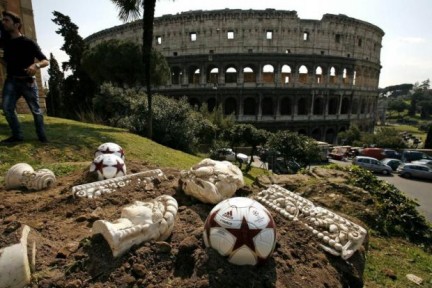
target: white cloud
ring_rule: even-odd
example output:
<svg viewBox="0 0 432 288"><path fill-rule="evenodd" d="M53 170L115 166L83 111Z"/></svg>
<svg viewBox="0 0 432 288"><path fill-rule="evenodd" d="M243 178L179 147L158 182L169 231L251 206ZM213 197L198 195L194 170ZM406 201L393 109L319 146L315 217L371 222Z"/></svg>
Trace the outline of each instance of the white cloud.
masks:
<svg viewBox="0 0 432 288"><path fill-rule="evenodd" d="M399 39L399 41L410 44L416 44L425 43L428 41L424 38L418 37L403 37Z"/></svg>

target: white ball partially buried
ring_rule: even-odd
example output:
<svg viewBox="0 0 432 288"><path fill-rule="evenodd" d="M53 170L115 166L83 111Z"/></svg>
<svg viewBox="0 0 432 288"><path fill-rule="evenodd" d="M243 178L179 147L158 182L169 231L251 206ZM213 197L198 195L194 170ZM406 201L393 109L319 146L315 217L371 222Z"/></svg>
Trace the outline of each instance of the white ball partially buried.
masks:
<svg viewBox="0 0 432 288"><path fill-rule="evenodd" d="M203 236L205 245L214 249L221 255L227 258L230 263L238 265L255 265L264 263L271 255L275 247L276 241L276 230L275 223L269 211L262 205L258 202L252 199L243 197L233 197L225 200L216 205L211 211L206 219Z"/></svg>
<svg viewBox="0 0 432 288"><path fill-rule="evenodd" d="M125 156L124 151L121 146L115 143L111 142L107 142L100 145L95 152L94 157L96 157L103 154L113 154L119 156L123 161L125 160Z"/></svg>
<svg viewBox="0 0 432 288"><path fill-rule="evenodd" d="M126 175L126 166L123 160L118 156L114 154L101 154L94 159L90 166L90 172L96 172L99 180L102 180L114 178Z"/></svg>

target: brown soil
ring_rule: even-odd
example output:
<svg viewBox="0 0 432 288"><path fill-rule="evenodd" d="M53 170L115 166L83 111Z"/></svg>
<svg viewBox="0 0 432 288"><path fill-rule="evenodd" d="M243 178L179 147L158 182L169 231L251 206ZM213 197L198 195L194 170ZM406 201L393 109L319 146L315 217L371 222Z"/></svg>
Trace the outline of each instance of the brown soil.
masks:
<svg viewBox="0 0 432 288"><path fill-rule="evenodd" d="M43 191L34 192L18 190L0 190L0 248L16 242L20 228L25 224L32 228L32 236L37 242L36 266L30 287L183 287L314 287L362 287L365 252L365 246L347 261L324 252L309 231L300 223L288 221L272 211L277 228L277 244L272 257L262 266L236 266L229 263L215 251L205 247L202 236L204 222L213 205L201 203L184 194L179 188L179 170L163 169L169 180L142 186L128 186L93 200L74 197L71 191L74 185L87 183L93 179L86 169L65 177L58 177L55 186ZM113 220L120 218L121 208L138 200L145 201L163 194L171 195L178 201L179 207L175 226L171 237L164 242L149 242L135 246L121 257L113 258L107 242L101 235L91 236L92 223L98 219ZM320 169L308 176L295 175L281 179L263 177L257 185L239 190L235 196L251 197L266 185L279 182L292 191L300 193L321 205L336 211L343 205L345 214L362 210L368 199L363 194L361 202L357 191L348 193L354 187L345 187L343 183L344 175L339 172L323 175ZM156 168L128 161L129 174Z"/></svg>

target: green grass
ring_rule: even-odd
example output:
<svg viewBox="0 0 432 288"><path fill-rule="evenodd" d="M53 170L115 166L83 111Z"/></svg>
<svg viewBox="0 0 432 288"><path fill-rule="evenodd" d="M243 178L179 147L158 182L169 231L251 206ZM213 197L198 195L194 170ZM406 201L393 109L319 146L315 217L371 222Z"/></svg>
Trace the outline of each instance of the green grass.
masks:
<svg viewBox="0 0 432 288"><path fill-rule="evenodd" d="M94 152L99 145L106 142L116 142L125 150L126 161L130 159L141 161L146 164L181 169L188 169L202 159L205 155L196 156L172 149L156 143L140 136L129 133L125 130L101 125L91 124L51 117L46 117L46 129L50 143L42 144L37 140L31 115L20 115L20 120L23 126L25 142L15 145L0 145L0 181L2 181L5 174L10 167L17 163L22 162L32 165L35 169L44 168L50 169L58 176L66 175L77 169L81 169L89 165L93 158ZM432 255L427 254L420 248L408 242L392 238L377 238L372 234L370 238L370 245L365 273L365 287L417 287L406 279L405 274L412 273L423 278L425 282L421 287L432 287ZM257 176L270 172L262 169L254 168L245 176L246 185L251 185ZM0 116L0 139L7 138L9 134L9 128L3 116ZM383 271L389 269L396 272L397 280L391 280Z"/></svg>

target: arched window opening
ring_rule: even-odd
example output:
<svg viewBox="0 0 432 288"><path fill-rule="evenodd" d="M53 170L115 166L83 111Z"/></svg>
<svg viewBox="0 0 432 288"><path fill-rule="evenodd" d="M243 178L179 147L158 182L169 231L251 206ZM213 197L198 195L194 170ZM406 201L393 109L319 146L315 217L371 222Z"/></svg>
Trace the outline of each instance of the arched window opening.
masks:
<svg viewBox="0 0 432 288"><path fill-rule="evenodd" d="M308 114L308 110L307 101L305 98L300 98L297 103L297 114L300 115L306 115Z"/></svg>
<svg viewBox="0 0 432 288"><path fill-rule="evenodd" d="M249 116L255 116L256 114L256 101L254 98L250 97L249 97L244 100L243 114Z"/></svg>
<svg viewBox="0 0 432 288"><path fill-rule="evenodd" d="M262 115L266 115L266 116L275 114L273 112L273 100L269 97L265 97L262 101Z"/></svg>
<svg viewBox="0 0 432 288"><path fill-rule="evenodd" d="M311 137L314 139L319 141L320 139L321 141L321 130L318 128L317 128L313 130L311 134Z"/></svg>
<svg viewBox="0 0 432 288"><path fill-rule="evenodd" d="M272 65L268 64L263 66L263 71L262 77L263 83L274 83L274 78L275 80L274 73L274 68Z"/></svg>
<svg viewBox="0 0 432 288"><path fill-rule="evenodd" d="M179 85L181 82L182 73L180 68L178 67L173 67L171 70L171 83L174 85Z"/></svg>
<svg viewBox="0 0 432 288"><path fill-rule="evenodd" d="M348 72L346 68L344 68L343 71L343 83L345 84L349 84L349 80L350 82Z"/></svg>
<svg viewBox="0 0 432 288"><path fill-rule="evenodd" d="M196 98L189 98L189 100L188 101L191 107L197 110L201 107L201 105L200 101Z"/></svg>
<svg viewBox="0 0 432 288"><path fill-rule="evenodd" d="M328 114L331 115L336 115L338 111L338 99L336 97L332 97L332 99L331 97L329 101Z"/></svg>
<svg viewBox="0 0 432 288"><path fill-rule="evenodd" d="M252 68L250 67L245 67L243 70L244 83L255 83L256 81L256 74Z"/></svg>
<svg viewBox="0 0 432 288"><path fill-rule="evenodd" d="M304 129L299 129L298 132L299 135L303 135L307 136L307 131Z"/></svg>
<svg viewBox="0 0 432 288"><path fill-rule="evenodd" d="M356 83L356 71L354 71L353 76L353 84L355 87Z"/></svg>
<svg viewBox="0 0 432 288"><path fill-rule="evenodd" d="M283 115L291 115L292 112L291 101L288 97L284 98L283 98L280 103L280 114Z"/></svg>
<svg viewBox="0 0 432 288"><path fill-rule="evenodd" d="M215 67L213 67L208 70L209 71L207 77L207 82L210 83L217 84L218 82L219 73L219 69Z"/></svg>
<svg viewBox="0 0 432 288"><path fill-rule="evenodd" d="M229 67L225 72L225 83L237 83L237 70L233 67Z"/></svg>
<svg viewBox="0 0 432 288"><path fill-rule="evenodd" d="M209 98L207 101L207 108L209 112L213 112L215 110L216 106L216 99L214 98Z"/></svg>
<svg viewBox="0 0 432 288"><path fill-rule="evenodd" d="M281 71L281 77L282 83L286 84L290 82L291 76L291 67L288 65L283 65Z"/></svg>
<svg viewBox="0 0 432 288"><path fill-rule="evenodd" d="M329 82L332 84L336 84L336 69L333 67L331 67L330 70L330 75Z"/></svg>
<svg viewBox="0 0 432 288"><path fill-rule="evenodd" d="M349 99L348 97L344 97L342 101L341 112L341 114L348 114L349 112Z"/></svg>
<svg viewBox="0 0 432 288"><path fill-rule="evenodd" d="M188 83L191 84L199 84L200 76L200 69L195 66L191 66L193 67L190 67L188 71L189 71L188 76Z"/></svg>
<svg viewBox="0 0 432 288"><path fill-rule="evenodd" d="M232 114L237 115L237 103L235 99L236 98L231 97L227 99L226 99L224 107L224 114L226 115L230 115Z"/></svg>
<svg viewBox="0 0 432 288"><path fill-rule="evenodd" d="M352 103L351 112L351 114L357 114L358 112L358 100L356 99L354 99Z"/></svg>
<svg viewBox="0 0 432 288"><path fill-rule="evenodd" d="M321 98L317 98L314 100L313 113L315 115L322 115L324 110L323 99Z"/></svg>
<svg viewBox="0 0 432 288"><path fill-rule="evenodd" d="M322 69L319 65L316 69L315 73L316 75L316 82L317 84L321 84L322 82L322 77L323 79L322 73Z"/></svg>
<svg viewBox="0 0 432 288"><path fill-rule="evenodd" d="M298 72L299 72L299 82L305 84L309 81L308 80L307 74L308 76L308 70L306 66L305 65L301 65Z"/></svg>
<svg viewBox="0 0 432 288"><path fill-rule="evenodd" d="M328 129L327 130L325 134L325 142L326 142L330 144L336 143L335 142L336 138L336 134L334 129L330 128Z"/></svg>

